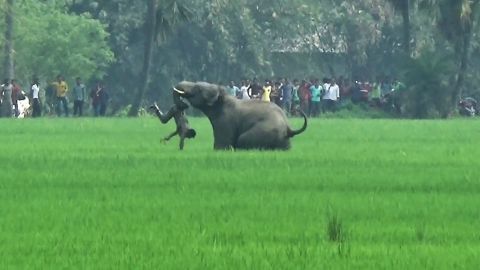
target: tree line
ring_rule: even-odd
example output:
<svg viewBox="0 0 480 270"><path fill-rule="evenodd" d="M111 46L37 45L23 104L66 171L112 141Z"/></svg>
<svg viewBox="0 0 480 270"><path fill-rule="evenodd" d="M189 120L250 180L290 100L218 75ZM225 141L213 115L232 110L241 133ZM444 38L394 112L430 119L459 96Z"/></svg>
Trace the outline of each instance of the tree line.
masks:
<svg viewBox="0 0 480 270"><path fill-rule="evenodd" d="M2 75L28 83L34 75L48 82L60 74L67 78L81 77L91 81L102 79L111 94L113 112L129 108L129 115L136 116L140 109L156 99L162 107L171 103L170 86L183 79L206 81L225 84L233 79L238 80L242 78L295 77L300 78L344 76L353 80L372 81L381 76L399 77L407 86L407 117L447 117L453 114L460 98L467 95L478 97L480 51L478 31L478 0L264 0L220 0L212 1L190 0L122 0L100 1L74 0L1 0L0 11L5 14L5 20L0 23L3 66Z"/></svg>

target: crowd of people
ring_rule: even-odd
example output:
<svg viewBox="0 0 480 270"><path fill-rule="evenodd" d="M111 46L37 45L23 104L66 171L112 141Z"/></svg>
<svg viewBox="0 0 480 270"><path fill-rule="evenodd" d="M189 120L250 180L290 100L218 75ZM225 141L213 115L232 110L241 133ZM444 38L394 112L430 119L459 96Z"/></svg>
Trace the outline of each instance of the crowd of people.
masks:
<svg viewBox="0 0 480 270"><path fill-rule="evenodd" d="M255 78L251 80L245 79L238 84L231 80L227 85L226 90L229 95L245 100L253 99L275 103L283 109L287 115L299 115L299 110L303 111L310 117L316 117L325 112L330 112L334 113L338 110L340 102L350 100L355 103L365 102L375 107L399 111L401 106L398 94L405 88L403 84L397 80L391 80L387 77L378 79L376 83L353 81L340 77L338 78L329 78L304 80L286 78L272 79L267 79L262 82ZM0 117L21 117L25 114L32 117L39 117L45 114L69 117L70 113L69 99L73 99L73 116L84 116L85 108L90 102L93 116L104 116L106 112L109 96L102 82L98 81L87 94L87 88L80 78L76 78L74 87L70 90L69 86L63 76L59 75L56 80L48 84L45 88L45 94L41 96L40 91L41 87L38 79L34 78L28 90L24 92L16 80L5 79L0 89Z"/></svg>
<svg viewBox="0 0 480 270"><path fill-rule="evenodd" d="M40 92L41 87L38 78L34 78L28 90L24 91L15 79L5 79L0 88L0 117L26 117L24 116L38 117L47 114L68 117L70 114L70 106L69 97L73 98L73 116L84 117L84 109L90 100L92 107L92 114L95 116L104 116L106 112L109 96L102 82L98 81L87 94L87 88L80 77L76 78L74 87L71 89L71 95L69 86L62 75L59 75L56 80L45 87L45 95L41 97ZM47 110L46 114L43 108Z"/></svg>
<svg viewBox="0 0 480 270"><path fill-rule="evenodd" d="M299 109L306 113L309 117L316 117L325 112L337 112L340 101L350 100L355 103L364 102L376 107L382 108L390 108L398 111L400 107L400 99L396 98L401 91L405 88L403 84L397 80L391 80L388 78L379 79L376 83L354 81L353 83L342 77L339 78L330 78L303 80L284 78L280 78L276 80L267 79L261 84L257 79L249 80L242 80L239 86L232 80L226 88L228 94L244 100L255 99L267 102L274 102L284 110L287 115L297 115Z"/></svg>

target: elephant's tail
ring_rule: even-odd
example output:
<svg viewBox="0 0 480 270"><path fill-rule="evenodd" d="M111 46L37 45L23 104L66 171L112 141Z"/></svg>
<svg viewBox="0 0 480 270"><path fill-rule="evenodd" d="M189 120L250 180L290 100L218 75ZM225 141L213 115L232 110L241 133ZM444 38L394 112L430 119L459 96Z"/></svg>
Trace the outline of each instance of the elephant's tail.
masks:
<svg viewBox="0 0 480 270"><path fill-rule="evenodd" d="M301 128L297 130L293 130L289 129L287 135L288 138L290 138L302 133L303 132L306 130L307 126L307 117L305 113L301 110L297 109L298 112L302 115L304 119L304 123L302 127L303 128Z"/></svg>

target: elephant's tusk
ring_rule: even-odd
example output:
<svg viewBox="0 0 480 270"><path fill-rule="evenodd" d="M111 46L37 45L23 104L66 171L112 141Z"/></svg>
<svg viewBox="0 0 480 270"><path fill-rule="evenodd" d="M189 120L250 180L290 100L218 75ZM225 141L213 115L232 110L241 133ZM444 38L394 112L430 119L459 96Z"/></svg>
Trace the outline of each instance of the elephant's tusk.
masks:
<svg viewBox="0 0 480 270"><path fill-rule="evenodd" d="M173 90L178 93L183 95L184 93L185 95L185 92L178 89L174 87L173 86Z"/></svg>

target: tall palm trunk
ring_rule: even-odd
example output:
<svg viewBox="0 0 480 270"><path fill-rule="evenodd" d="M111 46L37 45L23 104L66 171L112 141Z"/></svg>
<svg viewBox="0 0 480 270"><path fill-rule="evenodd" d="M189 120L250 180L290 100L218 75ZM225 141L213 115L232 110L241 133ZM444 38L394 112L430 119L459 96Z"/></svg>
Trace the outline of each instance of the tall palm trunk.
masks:
<svg viewBox="0 0 480 270"><path fill-rule="evenodd" d="M158 3L157 0L149 0L148 3L146 24L145 25L146 37L144 51L144 55L142 71L140 75L141 79L139 86L135 95L132 106L129 111L128 115L132 117L138 116L138 112L146 91L149 84L150 78L150 72L154 46L155 41L156 17L156 12Z"/></svg>
<svg viewBox="0 0 480 270"><path fill-rule="evenodd" d="M411 35L410 14L410 0L404 0L402 4L401 13L402 13L403 25L403 35L404 49L406 54L410 56L411 54L411 48L410 43L411 39Z"/></svg>
<svg viewBox="0 0 480 270"><path fill-rule="evenodd" d="M468 62L470 53L471 41L474 30L477 10L480 0L475 0L471 5L471 10L470 17L464 25L461 50L460 55L460 62L457 74L457 79L453 93L452 100L452 107L455 108L458 102L462 95L462 91L468 66Z"/></svg>
<svg viewBox="0 0 480 270"><path fill-rule="evenodd" d="M14 25L13 18L14 14L13 13L13 6L14 0L7 0L5 3L6 6L5 11L5 20L6 24L5 39L5 47L4 64L5 78L10 78L10 79L14 77L14 59L13 36L13 23Z"/></svg>

